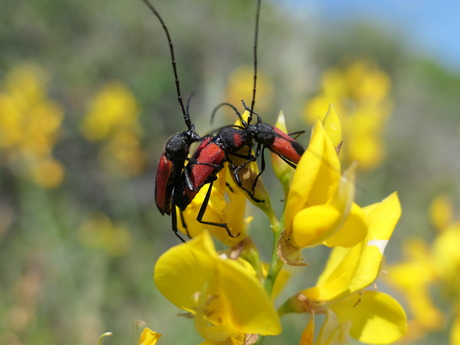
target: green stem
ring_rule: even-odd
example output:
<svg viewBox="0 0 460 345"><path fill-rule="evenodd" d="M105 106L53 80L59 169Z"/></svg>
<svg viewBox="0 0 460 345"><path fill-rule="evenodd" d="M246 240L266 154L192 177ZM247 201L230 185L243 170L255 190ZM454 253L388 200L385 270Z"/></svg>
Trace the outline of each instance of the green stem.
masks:
<svg viewBox="0 0 460 345"><path fill-rule="evenodd" d="M279 221L276 217L273 212L268 215L273 232L273 239L272 258L269 269L268 274L265 281L265 288L269 296L271 295L276 278L283 266L283 262L279 259L277 251L277 245L284 227L284 220Z"/></svg>

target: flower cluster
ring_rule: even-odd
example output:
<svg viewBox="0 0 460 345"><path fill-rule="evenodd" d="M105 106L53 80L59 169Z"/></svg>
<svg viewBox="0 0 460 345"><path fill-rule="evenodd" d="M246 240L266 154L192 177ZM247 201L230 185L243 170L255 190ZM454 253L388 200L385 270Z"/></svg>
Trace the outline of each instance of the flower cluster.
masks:
<svg viewBox="0 0 460 345"><path fill-rule="evenodd" d="M394 342L405 333L406 321L404 310L391 296L372 287L380 273L384 250L400 216L401 210L397 194L393 193L380 202L363 207L356 203L354 195L356 166L352 165L342 173L338 155L341 145L341 124L334 111L329 111L325 119L317 121L312 131L310 142L295 171L275 156L272 162L276 175L282 184L286 195L284 212L278 220L271 206L269 194L259 178L253 189L255 196L264 202L256 203L234 183L232 169L222 169L214 185L205 215L207 221L227 224L232 237L223 228L202 224L195 221L206 191L200 191L183 214L188 229L181 229L193 239L170 249L159 258L154 268L154 280L158 289L169 301L187 312L193 320L197 332L206 340L201 344L254 344L264 336L275 336L282 332L280 318L289 313L306 313L312 316L299 340L299 344L343 344L349 335L365 343L386 344ZM308 269L303 260L303 249L324 245L332 248L329 259L315 286L307 286L279 304L275 299L289 281L289 274L283 269L284 265L298 266L307 281ZM245 197L262 210L270 221L274 244L271 262L263 262L248 230L252 218L245 218ZM244 186L252 186L259 173L256 163L248 165L246 173L240 175ZM216 251L211 235L227 246L226 250ZM319 334L315 334L315 323L323 319ZM277 126L285 127L284 118L281 114ZM324 314L327 318L314 318L319 314Z"/></svg>
<svg viewBox="0 0 460 345"><path fill-rule="evenodd" d="M59 105L47 97L47 75L41 68L35 65L21 65L10 70L5 77L0 93L0 152L4 157L5 163L16 175L26 177L38 185L45 188L53 188L59 186L64 178L65 170L62 164L53 157L53 149L59 139L59 133L63 118L63 112Z"/></svg>
<svg viewBox="0 0 460 345"><path fill-rule="evenodd" d="M342 153L343 160L347 162L358 161L360 169L371 170L381 163L385 155L385 149L381 139L382 131L392 110L392 103L389 97L391 82L387 74L378 68L374 62L366 60L358 60L344 68L335 67L327 69L322 76L322 87L321 92L306 103L304 111L305 118L309 123L313 123L324 114L328 107L332 104L341 118L343 125L346 144Z"/></svg>
<svg viewBox="0 0 460 345"><path fill-rule="evenodd" d="M117 82L110 82L104 86L89 104L88 110L83 119L81 129L82 133L87 140L97 142L103 142L99 157L102 164L108 171L112 171L123 176L134 176L143 172L146 167L146 160L145 155L141 147L140 139L142 134L138 120L139 108L135 99L131 92L124 86Z"/></svg>
<svg viewBox="0 0 460 345"><path fill-rule="evenodd" d="M444 195L440 195L432 201L430 213L432 222L437 232L437 236L430 244L419 238L408 240L405 244L405 261L387 267L387 281L401 293L406 299L411 316L409 324L408 332L404 339L408 341L418 340L428 333L441 330L445 326L446 318L439 307L433 295L435 291L444 297L437 299L451 300L450 308L452 316L450 335L450 345L460 344L460 293L458 288L460 284L460 253L458 249L460 245L460 219L455 219L452 200Z"/></svg>

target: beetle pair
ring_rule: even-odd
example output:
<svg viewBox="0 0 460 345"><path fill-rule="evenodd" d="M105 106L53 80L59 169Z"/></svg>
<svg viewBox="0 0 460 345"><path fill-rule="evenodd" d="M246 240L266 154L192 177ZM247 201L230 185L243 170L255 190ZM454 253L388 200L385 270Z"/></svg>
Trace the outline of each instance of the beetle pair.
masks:
<svg viewBox="0 0 460 345"><path fill-rule="evenodd" d="M176 206L180 209L180 212L184 211L202 187L207 184L209 185L204 201L196 219L201 223L225 228L229 236L236 237L230 231L225 223L204 222L203 218L210 195L213 182L217 179L217 174L224 166L224 162L229 162L237 184L255 201L260 201L254 197L254 187L257 179L263 171L265 167L263 152L266 148L277 154L290 165L295 167L304 151L303 147L294 139L279 129L264 122L258 114L254 113L257 73L257 46L260 8L261 0L257 0L254 48L254 71L252 100L250 109L243 103L244 108L249 111L248 121L244 121L241 115L235 107L228 103L221 103L215 110L224 105L232 107L241 121L242 126L232 125L223 127L214 135L208 135L201 137L196 133L195 128L190 119L189 111L184 106L182 99L173 46L169 32L163 20L151 3L147 0L143 0L159 20L166 35L169 44L178 100L187 127L187 131L176 133L167 141L159 161L156 177L155 197L157 206L162 214L172 215L172 228L177 237L184 241L178 232ZM262 154L262 168L254 183L252 191L244 187L237 172L251 162L255 161ZM201 142L192 156L188 158L190 147L194 142ZM231 156L246 159L243 164L235 166ZM245 147L249 148L247 156L238 152ZM257 115L257 122L251 125L253 114ZM252 148L257 144L256 153L252 155Z"/></svg>

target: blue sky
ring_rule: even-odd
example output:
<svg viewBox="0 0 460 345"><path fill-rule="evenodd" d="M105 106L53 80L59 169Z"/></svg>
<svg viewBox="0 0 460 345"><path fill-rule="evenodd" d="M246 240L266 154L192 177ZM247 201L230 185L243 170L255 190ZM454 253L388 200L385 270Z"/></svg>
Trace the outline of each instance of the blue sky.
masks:
<svg viewBox="0 0 460 345"><path fill-rule="evenodd" d="M322 21L331 20L351 20L355 18L365 18L379 22L394 33L401 34L410 46L429 56L432 56L447 66L460 72L460 0L445 0L441 1L419 0L334 0L276 0L281 3L296 10L306 10L314 17Z"/></svg>

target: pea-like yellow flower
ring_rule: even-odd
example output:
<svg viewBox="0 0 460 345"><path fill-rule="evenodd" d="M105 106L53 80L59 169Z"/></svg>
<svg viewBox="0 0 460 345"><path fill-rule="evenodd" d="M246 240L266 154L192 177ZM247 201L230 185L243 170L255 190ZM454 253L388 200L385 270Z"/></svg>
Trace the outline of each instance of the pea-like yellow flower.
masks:
<svg viewBox="0 0 460 345"><path fill-rule="evenodd" d="M221 256L215 249L210 236L206 231L188 242L170 249L159 258L154 268L154 280L157 287L162 294L175 305L193 315L195 327L202 337L206 339L208 344L229 344L242 343L244 338L249 335L275 335L281 332L280 321L270 298L257 278L252 267L240 259L235 260Z"/></svg>
<svg viewBox="0 0 460 345"><path fill-rule="evenodd" d="M362 208L368 228L367 235L364 240L352 247L334 247L325 268L315 286L304 290L290 300L284 310L295 309L306 311L315 310L319 312L324 312L324 308L328 308L336 315L338 324L350 322L350 335L355 338L365 343L384 344L394 342L402 336L406 329L406 319L404 311L397 301L387 294L377 291L361 291L374 282L380 271L380 267L383 257L383 252L401 214L400 204L395 192L381 202Z"/></svg>
<svg viewBox="0 0 460 345"><path fill-rule="evenodd" d="M306 120L310 123L315 123L316 119L321 118L331 104L336 108L342 121L346 143L343 151L342 158L346 163L358 161L361 169L371 170L381 163L385 155L385 148L381 138L385 126L392 109L392 103L389 97L391 82L389 77L385 72L378 68L374 62L367 60L358 60L344 68L334 67L327 69L322 76L322 88L318 95L307 102L304 111Z"/></svg>
<svg viewBox="0 0 460 345"><path fill-rule="evenodd" d="M306 296L311 299L322 301L335 299L351 294L368 286L377 278L383 256L384 249L399 219L401 212L399 201L395 192L379 203L362 208L368 229L366 239L351 247L335 247L332 251L325 269L318 281L316 286L302 292Z"/></svg>
<svg viewBox="0 0 460 345"><path fill-rule="evenodd" d="M354 195L354 181L355 169L353 165L342 176L340 164L337 155L337 145L332 142L321 121L318 121L313 130L309 146L300 161L294 174L286 203L284 217L286 229L279 243L279 251L284 260L291 264L301 264L300 250L304 248L324 244L331 246L340 245L350 247L361 241L366 234L367 229L361 208L353 203ZM335 138L336 142L340 141Z"/></svg>

